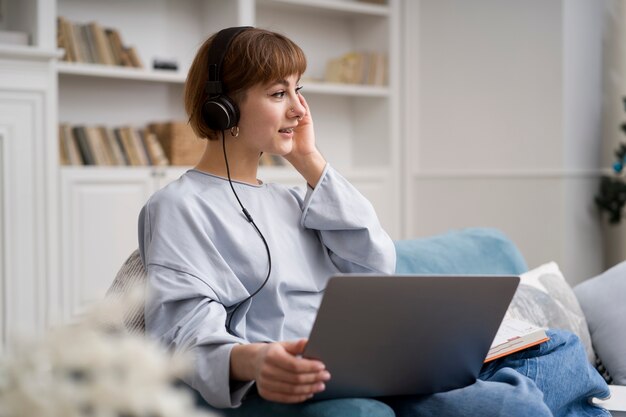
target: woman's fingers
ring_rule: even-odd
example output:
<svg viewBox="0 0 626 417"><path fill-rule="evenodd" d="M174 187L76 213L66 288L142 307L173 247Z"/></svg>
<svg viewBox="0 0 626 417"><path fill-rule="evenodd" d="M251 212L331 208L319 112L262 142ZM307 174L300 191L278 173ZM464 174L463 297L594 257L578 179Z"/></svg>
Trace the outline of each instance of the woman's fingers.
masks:
<svg viewBox="0 0 626 417"><path fill-rule="evenodd" d="M306 359L295 355L299 355L303 351L306 341L302 340L295 342L285 342L268 345L256 378L257 387L260 395L264 398L273 401L292 403L304 401L315 393L325 390L325 382L331 378L323 363L315 360Z"/></svg>

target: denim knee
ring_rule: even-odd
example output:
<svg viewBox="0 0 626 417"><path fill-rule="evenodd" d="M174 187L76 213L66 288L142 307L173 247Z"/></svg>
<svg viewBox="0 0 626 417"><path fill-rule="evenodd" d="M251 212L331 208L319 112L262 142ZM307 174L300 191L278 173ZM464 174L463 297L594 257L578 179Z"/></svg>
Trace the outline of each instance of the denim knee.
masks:
<svg viewBox="0 0 626 417"><path fill-rule="evenodd" d="M314 401L296 404L283 404L270 402L265 400L258 396L254 396L244 401L241 407L234 409L225 409L220 411L222 415L228 417L290 417L294 416L303 417L334 417L338 416L353 417L395 417L395 413L391 407L380 401L368 398L350 398Z"/></svg>

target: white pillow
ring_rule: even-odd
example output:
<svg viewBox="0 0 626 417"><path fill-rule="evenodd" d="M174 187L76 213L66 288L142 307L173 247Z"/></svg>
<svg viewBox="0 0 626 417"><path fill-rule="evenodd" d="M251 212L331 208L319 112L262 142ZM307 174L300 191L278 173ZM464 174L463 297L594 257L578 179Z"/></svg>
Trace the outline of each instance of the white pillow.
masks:
<svg viewBox="0 0 626 417"><path fill-rule="evenodd" d="M591 339L586 319L574 291L566 281L556 262L550 262L525 273L520 276L521 281L517 291L507 312L507 316L523 320L542 327L568 330L579 336L591 363L595 361L595 353L591 343Z"/></svg>
<svg viewBox="0 0 626 417"><path fill-rule="evenodd" d="M613 382L620 385L626 385L626 288L626 260L596 277L583 282L575 287L575 292L588 321L594 347Z"/></svg>

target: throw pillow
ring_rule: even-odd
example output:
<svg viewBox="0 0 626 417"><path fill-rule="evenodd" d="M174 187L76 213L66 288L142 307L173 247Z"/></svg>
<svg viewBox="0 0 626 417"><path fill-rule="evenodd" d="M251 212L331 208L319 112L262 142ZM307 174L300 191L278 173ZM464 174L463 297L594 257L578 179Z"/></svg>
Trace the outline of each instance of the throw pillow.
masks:
<svg viewBox="0 0 626 417"><path fill-rule="evenodd" d="M521 281L516 293L507 312L507 316L529 322L542 327L568 330L579 336L585 348L589 360L593 363L595 356L587 323L585 316L572 289L565 279L556 263L551 262L520 275Z"/></svg>
<svg viewBox="0 0 626 417"><path fill-rule="evenodd" d="M624 320L626 316L626 304L624 300L626 295L626 262L622 262L616 266L593 278L581 283L573 289L587 318L594 347L598 355L614 382L619 385L626 385L626 324Z"/></svg>
<svg viewBox="0 0 626 417"><path fill-rule="evenodd" d="M113 282L107 292L107 297L123 297L138 287L142 288L145 284L146 279L146 273L139 254L138 250L135 250L127 259L118 272ZM124 314L124 327L131 333L143 334L145 330L144 312L143 303L132 303L131 305L127 305Z"/></svg>

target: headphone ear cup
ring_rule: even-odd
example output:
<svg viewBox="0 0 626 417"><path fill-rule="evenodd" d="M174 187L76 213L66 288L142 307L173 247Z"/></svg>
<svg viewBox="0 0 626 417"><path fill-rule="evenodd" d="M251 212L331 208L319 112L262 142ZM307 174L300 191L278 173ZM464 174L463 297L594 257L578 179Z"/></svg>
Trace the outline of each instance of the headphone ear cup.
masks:
<svg viewBox="0 0 626 417"><path fill-rule="evenodd" d="M209 128L220 131L226 130L236 126L239 120L239 112L238 107L229 97L220 95L220 96L211 97L203 104L203 119Z"/></svg>

